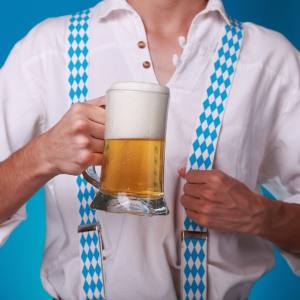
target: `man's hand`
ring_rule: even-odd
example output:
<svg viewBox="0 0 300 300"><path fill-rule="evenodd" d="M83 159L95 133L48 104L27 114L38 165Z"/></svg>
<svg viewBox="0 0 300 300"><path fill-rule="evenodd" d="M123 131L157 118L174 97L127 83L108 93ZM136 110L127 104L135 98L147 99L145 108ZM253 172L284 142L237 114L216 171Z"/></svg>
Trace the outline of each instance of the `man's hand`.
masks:
<svg viewBox="0 0 300 300"><path fill-rule="evenodd" d="M59 174L71 174L75 175L79 174L90 165L101 164L103 154L104 140L105 111L101 106L105 105L105 98L103 97L83 104L75 104L63 117L55 126L45 133L35 138L22 148L17 151L4 161L0 163L0 177L2 178L0 182L1 199L0 206L0 224L8 219L42 186L52 178Z"/></svg>
<svg viewBox="0 0 300 300"><path fill-rule="evenodd" d="M267 206L270 201L260 195L253 192L242 183L218 170L204 171L192 171L186 174L182 168L179 172L181 176L185 177L187 182L184 186L184 194L181 201L186 210L188 216L197 223L209 228L224 232L237 232L258 235L263 235L267 218Z"/></svg>
<svg viewBox="0 0 300 300"><path fill-rule="evenodd" d="M47 132L39 137L36 144L39 155L47 170L52 176L60 174L65 174L78 175L90 165L99 165L102 161L104 146L105 109L101 106L105 105L105 98L103 97L84 103L74 104L70 109L56 125Z"/></svg>

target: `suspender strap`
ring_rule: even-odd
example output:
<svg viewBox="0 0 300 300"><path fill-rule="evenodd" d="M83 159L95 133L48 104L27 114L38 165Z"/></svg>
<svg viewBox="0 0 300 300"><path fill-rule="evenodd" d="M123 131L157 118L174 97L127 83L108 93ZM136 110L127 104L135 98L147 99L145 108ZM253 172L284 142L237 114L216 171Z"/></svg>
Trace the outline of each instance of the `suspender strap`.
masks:
<svg viewBox="0 0 300 300"><path fill-rule="evenodd" d="M89 207L95 195L95 189L89 184L88 184L82 176L78 176L76 181L78 188L78 192L77 196L79 205L80 225L78 229L80 240L81 274L82 287L80 299L95 300L105 300L104 285L104 281L102 257L102 250L101 227L96 221L96 214L94 210ZM68 52L68 67L69 75L68 79L69 87L69 96L72 104L85 101L88 93L87 80L88 82L88 53L89 55L88 44L89 39L88 32L89 26L90 10L85 10L74 15L70 18L68 40L69 47Z"/></svg>
<svg viewBox="0 0 300 300"><path fill-rule="evenodd" d="M229 96L242 44L243 36L243 29L241 24L233 21L232 24L225 26L225 32L221 39L213 65L213 69L205 97L200 110L199 117L197 118L191 150L187 165L187 171L194 170L210 170L212 167L226 104ZM186 217L183 228L181 264L181 288L183 300L203 300L207 298L207 276L208 230L190 219Z"/></svg>

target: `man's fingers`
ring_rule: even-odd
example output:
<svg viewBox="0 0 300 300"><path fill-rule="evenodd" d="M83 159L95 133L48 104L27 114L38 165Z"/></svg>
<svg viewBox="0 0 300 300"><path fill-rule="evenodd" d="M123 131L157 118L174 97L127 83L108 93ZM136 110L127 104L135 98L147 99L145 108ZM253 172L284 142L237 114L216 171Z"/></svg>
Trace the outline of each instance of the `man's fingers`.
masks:
<svg viewBox="0 0 300 300"><path fill-rule="evenodd" d="M104 139L105 124L97 123L93 121L81 117L81 119L76 119L73 124L72 129L73 133L80 134L81 134L79 138L80 139L80 143L83 143L83 146L88 146L84 144L88 142L88 138L91 137L98 139ZM86 136L86 139L82 138L82 136Z"/></svg>
<svg viewBox="0 0 300 300"><path fill-rule="evenodd" d="M91 165L102 165L103 159L103 154L98 153L94 153L92 154Z"/></svg>
<svg viewBox="0 0 300 300"><path fill-rule="evenodd" d="M103 141L104 137L105 125L98 123L90 121L89 124L89 132L92 137L96 139L102 139Z"/></svg>
<svg viewBox="0 0 300 300"><path fill-rule="evenodd" d="M217 170L192 170L187 173L185 177L188 183L209 183L218 184L223 183L226 179L227 175L221 171Z"/></svg>
<svg viewBox="0 0 300 300"><path fill-rule="evenodd" d="M181 197L181 203L186 210L191 210L197 213L202 214L208 215L212 218L215 218L232 222L236 222L236 218L240 217L241 216L242 217L241 213L240 213L235 210L229 210L221 205L217 203L209 201L203 198L197 198L185 195Z"/></svg>
<svg viewBox="0 0 300 300"><path fill-rule="evenodd" d="M240 222L233 219L229 221L228 219L224 218L220 215L213 215L188 209L187 211L186 209L187 216L194 221L199 224L210 229L214 229L223 232L246 232L248 231L242 229L244 228L243 223L240 225L239 229L237 229L237 225L241 223Z"/></svg>
<svg viewBox="0 0 300 300"><path fill-rule="evenodd" d="M195 222L201 225L210 229L223 229L224 231L224 227L222 223L216 221L216 220L205 214L199 213L191 210L187 210L186 212L188 217L191 219Z"/></svg>
<svg viewBox="0 0 300 300"><path fill-rule="evenodd" d="M189 171L185 176L187 182L194 184L199 183L207 183L209 178L209 172L211 171L200 170L202 171L196 170L191 170L193 171Z"/></svg>
<svg viewBox="0 0 300 300"><path fill-rule="evenodd" d="M83 150L89 150L92 152L99 153L103 153L104 151L104 140L102 139L97 139L90 136L84 135L83 134L75 137L75 142L77 146L78 149Z"/></svg>
<svg viewBox="0 0 300 300"><path fill-rule="evenodd" d="M220 208L215 205L212 204L204 199L191 197L189 196L183 196L182 195L181 202L183 206L186 210L192 211L199 214L209 214L213 215L219 212L220 210Z"/></svg>
<svg viewBox="0 0 300 300"><path fill-rule="evenodd" d="M203 205L203 200L191 196L183 195L181 198L181 202L184 208L187 209L197 211L198 211L202 203Z"/></svg>
<svg viewBox="0 0 300 300"><path fill-rule="evenodd" d="M72 106L71 110L75 119L76 120L80 122L84 121L84 119L92 121L101 124L105 124L105 108L94 105L91 105L87 103L77 103Z"/></svg>
<svg viewBox="0 0 300 300"><path fill-rule="evenodd" d="M197 198L204 198L209 201L219 203L223 203L216 197L218 196L218 192L216 190L213 185L209 184L196 184L186 183L184 186L184 191L185 195L188 195Z"/></svg>
<svg viewBox="0 0 300 300"><path fill-rule="evenodd" d="M90 100L89 99L86 103L91 105L101 107L101 106L105 106L106 104L106 98L107 97L104 96L100 97Z"/></svg>
<svg viewBox="0 0 300 300"><path fill-rule="evenodd" d="M92 138L90 144L90 150L94 153L98 153L103 154L104 150L104 140L103 140Z"/></svg>
<svg viewBox="0 0 300 300"><path fill-rule="evenodd" d="M89 119L90 120L100 124L105 124L105 113L106 97L104 96L91 100L87 101L86 104L88 104L87 112L87 116Z"/></svg>
<svg viewBox="0 0 300 300"><path fill-rule="evenodd" d="M99 124L105 124L105 109L101 107L91 106L87 109L87 115L88 119Z"/></svg>
<svg viewBox="0 0 300 300"><path fill-rule="evenodd" d="M202 225L203 226L208 227L207 224L203 224L206 223L202 215L195 211L188 209L186 211L187 216L191 219L198 224Z"/></svg>

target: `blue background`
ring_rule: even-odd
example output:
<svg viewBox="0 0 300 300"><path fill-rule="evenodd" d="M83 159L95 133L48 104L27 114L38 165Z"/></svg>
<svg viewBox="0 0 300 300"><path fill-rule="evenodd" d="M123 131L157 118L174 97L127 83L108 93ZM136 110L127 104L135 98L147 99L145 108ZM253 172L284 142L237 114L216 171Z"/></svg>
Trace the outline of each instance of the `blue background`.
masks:
<svg viewBox="0 0 300 300"><path fill-rule="evenodd" d="M11 236L4 247L0 248L0 299L7 300L42 299L50 299L42 288L39 275L44 242L45 228L45 218L44 193L41 189L28 203L28 219L19 226ZM36 24L47 17L68 14L96 4L98 0L46 0L42 1L34 0L12 0L10 1L1 1L0 6L1 15L0 22L0 65L1 67L14 43L21 38ZM223 0L230 15L243 21L251 21L281 32L300 50L300 37L299 33L300 23L299 13L300 9L300 0L277 1L273 0L245 0L241 1ZM276 267L256 283L252 291L250 300L268 299L277 300L287 299L292 300L300 299L300 279L293 275L286 263L276 251Z"/></svg>

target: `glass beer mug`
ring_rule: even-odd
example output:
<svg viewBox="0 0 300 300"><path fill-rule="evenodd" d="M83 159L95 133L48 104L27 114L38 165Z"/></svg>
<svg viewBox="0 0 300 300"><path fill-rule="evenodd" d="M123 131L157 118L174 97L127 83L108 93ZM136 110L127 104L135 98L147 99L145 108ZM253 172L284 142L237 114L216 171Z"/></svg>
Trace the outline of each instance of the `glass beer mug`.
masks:
<svg viewBox="0 0 300 300"><path fill-rule="evenodd" d="M133 82L120 82L115 84L106 92L106 114L105 137L104 158L100 181L94 166L89 167L83 174L86 180L99 189L92 203L92 208L119 213L129 213L139 215L168 215L168 210L164 198L164 164L165 138L169 96L169 91L167 87L151 83Z"/></svg>

